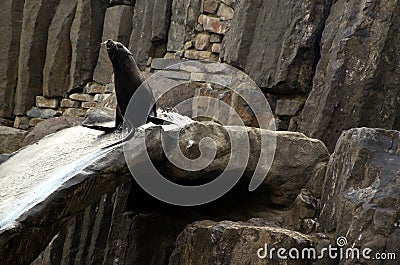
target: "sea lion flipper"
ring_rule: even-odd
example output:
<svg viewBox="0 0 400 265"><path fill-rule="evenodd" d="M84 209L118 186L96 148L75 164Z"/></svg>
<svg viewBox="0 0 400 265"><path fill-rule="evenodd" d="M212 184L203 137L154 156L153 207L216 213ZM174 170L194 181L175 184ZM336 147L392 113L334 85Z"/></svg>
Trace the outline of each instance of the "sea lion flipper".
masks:
<svg viewBox="0 0 400 265"><path fill-rule="evenodd" d="M101 131L105 132L105 134L111 133L115 131L116 129L116 127L106 127L97 125L83 124L82 125L82 126L87 128Z"/></svg>

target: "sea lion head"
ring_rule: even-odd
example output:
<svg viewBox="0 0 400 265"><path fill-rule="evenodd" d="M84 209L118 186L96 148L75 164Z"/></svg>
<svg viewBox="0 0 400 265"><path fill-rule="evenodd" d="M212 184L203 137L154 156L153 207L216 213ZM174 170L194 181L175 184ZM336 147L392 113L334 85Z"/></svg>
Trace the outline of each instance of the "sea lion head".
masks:
<svg viewBox="0 0 400 265"><path fill-rule="evenodd" d="M132 57L132 55L128 48L125 47L122 43L114 41L110 39L108 39L108 40L104 42L108 54L111 61L114 66L118 65L122 65L127 61L129 61L131 55Z"/></svg>

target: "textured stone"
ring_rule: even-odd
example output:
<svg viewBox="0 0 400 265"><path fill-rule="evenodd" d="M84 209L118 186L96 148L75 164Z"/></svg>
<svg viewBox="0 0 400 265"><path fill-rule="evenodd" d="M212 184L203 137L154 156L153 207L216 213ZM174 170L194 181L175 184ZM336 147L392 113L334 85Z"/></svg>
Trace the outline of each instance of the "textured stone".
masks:
<svg viewBox="0 0 400 265"><path fill-rule="evenodd" d="M182 49L185 42L191 40L191 34L193 34L199 17L201 12L202 0L174 0L172 4L172 12L171 23L168 37L168 41L167 50L171 52L176 52Z"/></svg>
<svg viewBox="0 0 400 265"><path fill-rule="evenodd" d="M230 7L223 3L222 3L219 8L217 14L220 17L224 19L232 19L234 14L234 12L233 8Z"/></svg>
<svg viewBox="0 0 400 265"><path fill-rule="evenodd" d="M139 68L145 69L148 57L163 57L166 51L165 47L168 39L168 32L171 10L172 0L136 0L134 15L132 20L133 26L132 32L130 37L129 48L133 55Z"/></svg>
<svg viewBox="0 0 400 265"><path fill-rule="evenodd" d="M81 125L83 118L79 118L62 116L63 117L59 117L47 119L40 123L31 130L25 137L23 141L22 145L25 146L32 144L36 142L45 136L67 128L75 126Z"/></svg>
<svg viewBox="0 0 400 265"><path fill-rule="evenodd" d="M86 111L85 109L75 108L66 108L62 115L64 116L75 117L85 117L86 113Z"/></svg>
<svg viewBox="0 0 400 265"><path fill-rule="evenodd" d="M97 107L98 105L98 103L96 102L82 102L82 108L87 109L92 109Z"/></svg>
<svg viewBox="0 0 400 265"><path fill-rule="evenodd" d="M37 107L33 107L27 112L27 116L31 117L32 118L38 118L47 119L53 117L61 116L61 113L62 112L51 109L42 109Z"/></svg>
<svg viewBox="0 0 400 265"><path fill-rule="evenodd" d="M85 87L84 92L84 93L91 94L98 94L105 93L106 87L103 85L96 83L90 83Z"/></svg>
<svg viewBox="0 0 400 265"><path fill-rule="evenodd" d="M58 0L35 0L31 1L25 1L24 7L22 27L19 56L18 81L15 97L15 104L14 115L25 115L26 111L35 105L35 97L43 94L42 86L43 84L43 76L42 72L45 63L48 32L49 27L56 10L58 4Z"/></svg>
<svg viewBox="0 0 400 265"><path fill-rule="evenodd" d="M185 58L193 60L206 60L210 58L211 54L211 52L209 51L202 51L192 50L188 50L186 51L185 52Z"/></svg>
<svg viewBox="0 0 400 265"><path fill-rule="evenodd" d="M110 0L110 4L113 5L127 5L134 6L136 1L137 0Z"/></svg>
<svg viewBox="0 0 400 265"><path fill-rule="evenodd" d="M22 130L14 128L2 126L0 126L0 154L9 153L11 153L17 150L22 146L22 142L25 136L26 132Z"/></svg>
<svg viewBox="0 0 400 265"><path fill-rule="evenodd" d="M230 21L221 21L220 18L213 17L209 16L205 16L204 18L203 25L204 30L215 33L221 34L223 35L227 32L230 27Z"/></svg>
<svg viewBox="0 0 400 265"><path fill-rule="evenodd" d="M210 44L210 35L207 33L201 33L196 36L195 47L198 50L206 50Z"/></svg>
<svg viewBox="0 0 400 265"><path fill-rule="evenodd" d="M187 41L184 45L184 50L187 50L192 48L193 46L193 41L189 40L191 41Z"/></svg>
<svg viewBox="0 0 400 265"><path fill-rule="evenodd" d="M210 34L210 42L213 43L220 43L222 40L222 36L218 34Z"/></svg>
<svg viewBox="0 0 400 265"><path fill-rule="evenodd" d="M200 123L194 122L181 127L170 128L166 130L156 127L149 128L146 135L146 141L152 143L146 148L138 148L127 158L127 162L135 163L135 168L141 168L144 158L144 151L152 160L154 164L163 164L163 175L184 184L188 184L192 181L197 183L208 180L213 176L217 176L226 169L228 160L234 160L231 171L242 169L242 159L231 159L230 142L243 143L249 140L249 157L256 158L260 155L262 146L260 140L265 137L267 142L271 142L276 136L276 146L274 159L265 179L260 187L269 191L267 198L264 198L264 203L281 207L290 207L298 195L315 173L317 167L328 162L329 154L325 146L321 141L309 138L300 133L286 132L275 132L256 128L236 126L221 126L215 123ZM188 146L188 142L193 143L185 149L188 154L197 154L200 140L206 137L211 137L218 152L210 164L200 171L186 171L171 164L171 160L176 162L178 158L174 156L175 152L172 149L168 159L160 148L162 139L161 134L165 137L174 137L178 131L179 137L178 146ZM251 177L258 163L258 159L250 159L249 163L245 162L245 177ZM262 152L271 152L271 146L269 145Z"/></svg>
<svg viewBox="0 0 400 265"><path fill-rule="evenodd" d="M347 240L347 245L362 249L368 247L372 249L373 253L386 252L394 253L398 256L400 252L398 241L400 230L394 226L398 223L400 211L400 187L399 183L400 151L399 143L400 133L396 131L390 131L379 129L360 128L346 131L340 136L334 152L330 159L322 192L321 205L321 212L319 220L319 230L333 233L334 237L345 236ZM372 264L367 260L353 261L347 264Z"/></svg>
<svg viewBox="0 0 400 265"><path fill-rule="evenodd" d="M346 1L337 1L332 7L322 38L321 58L319 61L313 83L313 88L304 108L300 131L310 136L323 140L332 152L337 140L343 130L362 126L392 129L400 129L399 103L398 94L400 67L397 60L400 56L400 41L398 32L400 28L400 19L398 2L392 0L378 3L374 5L353 1L348 6ZM380 19L371 19L371 14L376 15Z"/></svg>
<svg viewBox="0 0 400 265"><path fill-rule="evenodd" d="M101 107L96 107L98 108L91 109L87 111L86 117L83 123L83 124L88 125L103 125L104 127L104 123L112 122L112 125L115 125L115 116L116 116L115 112L115 108Z"/></svg>
<svg viewBox="0 0 400 265"><path fill-rule="evenodd" d="M41 96L37 96L36 99L36 106L42 108L57 108L58 106L58 99L54 99L48 98Z"/></svg>
<svg viewBox="0 0 400 265"><path fill-rule="evenodd" d="M275 113L276 115L287 116L293 116L297 114L301 109L304 103L305 102L301 100L289 99L278 99L277 101Z"/></svg>
<svg viewBox="0 0 400 265"><path fill-rule="evenodd" d="M183 60L174 58L169 59L159 58L154 58L151 65L151 68L157 70L163 70L166 68L168 68L170 70L179 70L180 62Z"/></svg>
<svg viewBox="0 0 400 265"><path fill-rule="evenodd" d="M29 123L30 128L31 127L34 127L38 125L40 123L44 121L45 121L45 119L39 118L32 118Z"/></svg>
<svg viewBox="0 0 400 265"><path fill-rule="evenodd" d="M72 100L70 99L62 99L61 103L60 104L61 107L64 108L79 108L81 106L81 102Z"/></svg>
<svg viewBox="0 0 400 265"><path fill-rule="evenodd" d="M283 263L281 258L277 257L275 252L272 257L267 257L271 248L277 249L282 248L288 250L295 247L301 254L303 248L310 248L313 244L313 238L303 234L260 222L249 223L239 222L223 221L218 223L211 221L200 221L187 226L185 230L178 237L175 248L170 259L169 265L191 264L192 265L217 264L227 264L236 265L247 264L258 265L267 264L309 264L308 259L288 259ZM266 259L258 258L257 253L260 248L264 249L267 245L267 250L261 251L261 255L266 255ZM288 256L288 252L284 255Z"/></svg>
<svg viewBox="0 0 400 265"><path fill-rule="evenodd" d="M110 98L110 94L97 94L94 96L94 100L92 101L97 102L101 102L105 101L109 96Z"/></svg>
<svg viewBox="0 0 400 265"><path fill-rule="evenodd" d="M195 93L195 89L186 85L187 84L182 84L169 89L167 93L163 94L157 101L157 108L165 110L173 109L180 114L188 117L192 117L192 103L193 97Z"/></svg>
<svg viewBox="0 0 400 265"><path fill-rule="evenodd" d="M197 18L199 19L197 20L200 25L203 25L205 15L203 14L199 14L201 15Z"/></svg>
<svg viewBox="0 0 400 265"><path fill-rule="evenodd" d="M212 46L212 52L215 53L220 53L221 51L221 44L219 43L214 43Z"/></svg>
<svg viewBox="0 0 400 265"><path fill-rule="evenodd" d="M70 34L71 26L76 12L77 0L60 0L53 19L49 27L45 65L43 71L43 95L47 97L63 97L67 92L69 87L70 81L71 51L72 50L70 38Z"/></svg>
<svg viewBox="0 0 400 265"><path fill-rule="evenodd" d="M203 3L203 12L213 14L215 14L217 10L218 6L218 1L216 0L205 0Z"/></svg>
<svg viewBox="0 0 400 265"><path fill-rule="evenodd" d="M80 91L87 83L93 79L93 73L96 66L101 46L102 32L106 9L109 4L109 0L77 0L77 5L75 17L71 27L70 37L72 48L72 54L70 74L70 82L69 91Z"/></svg>
<svg viewBox="0 0 400 265"><path fill-rule="evenodd" d="M2 7L0 11L0 25L2 25L2 29L0 32L0 117L11 117L13 113L14 103L14 92L17 86L18 67L20 39L22 24L21 25L24 2L23 0L6 0L2 2Z"/></svg>
<svg viewBox="0 0 400 265"><path fill-rule="evenodd" d="M92 102L94 98L94 96L92 95L87 94L83 94L75 93L76 94L71 94L69 97L70 99L78 101L87 102Z"/></svg>
<svg viewBox="0 0 400 265"><path fill-rule="evenodd" d="M305 1L277 0L270 1L256 0L248 1L240 1L235 10L235 14L229 31L224 39L222 56L228 63L241 68L261 87L268 88L269 91L292 94L293 93L304 93L310 91L315 68L319 55L318 51L320 38L329 9L331 0L316 1L310 0Z"/></svg>
<svg viewBox="0 0 400 265"><path fill-rule="evenodd" d="M19 129L25 130L29 128L29 124L30 120L28 117L24 116L16 116L14 122L13 127Z"/></svg>
<svg viewBox="0 0 400 265"><path fill-rule="evenodd" d="M133 7L129 6L125 6L121 5L108 8L105 14L104 24L102 38L102 43L108 39L112 39L121 43L128 47L130 35L132 31L132 27ZM93 79L98 82L105 84L110 83L113 72L112 69L112 65L109 59L108 54L106 50L105 45L101 45L99 57L94 73Z"/></svg>
<svg viewBox="0 0 400 265"><path fill-rule="evenodd" d="M105 93L114 93L115 91L115 87L114 83L109 83L111 84L107 84L106 87Z"/></svg>
<svg viewBox="0 0 400 265"><path fill-rule="evenodd" d="M231 7L234 8L235 8L238 2L238 0L221 0L222 2L226 4L226 5Z"/></svg>

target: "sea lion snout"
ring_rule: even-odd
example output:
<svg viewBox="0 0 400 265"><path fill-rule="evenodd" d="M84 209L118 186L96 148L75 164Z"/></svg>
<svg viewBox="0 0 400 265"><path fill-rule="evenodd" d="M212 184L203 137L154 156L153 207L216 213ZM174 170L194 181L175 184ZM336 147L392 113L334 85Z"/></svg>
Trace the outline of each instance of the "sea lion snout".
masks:
<svg viewBox="0 0 400 265"><path fill-rule="evenodd" d="M115 44L113 40L109 39L106 41L105 42L106 48L108 52L115 48Z"/></svg>

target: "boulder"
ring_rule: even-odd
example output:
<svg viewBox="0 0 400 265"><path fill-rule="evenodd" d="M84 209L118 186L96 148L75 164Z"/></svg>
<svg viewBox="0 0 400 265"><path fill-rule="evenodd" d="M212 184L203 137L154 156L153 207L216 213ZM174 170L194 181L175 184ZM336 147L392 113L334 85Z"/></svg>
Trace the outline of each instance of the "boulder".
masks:
<svg viewBox="0 0 400 265"><path fill-rule="evenodd" d="M24 115L33 106L35 106L35 97L43 94L43 73L42 73L45 63L47 42L48 38L48 30L57 8L59 0L46 1L48 0L34 0L32 1L25 1L24 7L19 55L18 82L15 94L15 104L14 115Z"/></svg>
<svg viewBox="0 0 400 265"><path fill-rule="evenodd" d="M20 39L22 24L21 25L24 2L23 0L7 0L3 2L0 12L0 24L2 25L2 29L0 32L0 117L11 117L13 113L14 101L14 92L17 86L18 68L19 55Z"/></svg>
<svg viewBox="0 0 400 265"><path fill-rule="evenodd" d="M33 107L27 112L27 116L28 116L32 118L38 118L47 119L52 117L61 116L61 111L57 111L53 109L42 109L37 107Z"/></svg>
<svg viewBox="0 0 400 265"><path fill-rule="evenodd" d="M125 151L128 152L127 161L132 161L134 168L146 168L146 151L151 159L156 165L163 165L162 172L164 176L180 183L191 184L201 182L206 182L220 175L226 168L230 160L230 171L235 172L244 171L244 181L248 182L258 167L268 167L269 158L259 162L256 158L260 157L262 145L261 138L270 144L264 147L263 154L275 155L267 175L262 183L262 187L270 191L265 203L281 206L291 206L293 202L300 192L317 171L321 163L327 163L329 159L329 153L322 142L314 139L307 138L303 134L291 132L276 132L255 128L235 126L223 126L213 123L200 123L194 122L181 127L173 126L164 130L160 127L151 127L146 130L146 142L150 142L146 149L139 148L136 144L144 134L131 142L125 146ZM186 171L183 162L184 158L180 158L179 151L173 142L178 141L178 146L185 148L186 152L195 157L199 155L200 140L206 137L211 137L216 147L217 153L209 165L197 171ZM237 143L243 152L234 154L238 156L245 155L247 151L252 159L248 161L237 158L231 158L231 143ZM160 141L166 141L171 144L166 158L161 147L164 144ZM271 144L276 140L276 148ZM246 141L250 147L246 150ZM175 139L179 134L179 140Z"/></svg>
<svg viewBox="0 0 400 265"><path fill-rule="evenodd" d="M108 8L105 14L104 27L103 26L102 43L108 39L120 42L128 48L130 35L132 30L133 6L128 6L121 5ZM106 50L105 45L101 45L99 57L94 73L93 79L98 82L105 84L109 83L111 81L113 73L112 65L109 59L108 54Z"/></svg>
<svg viewBox="0 0 400 265"><path fill-rule="evenodd" d="M236 8L231 27L223 41L222 58L229 63L243 69L261 87L265 88L269 91L289 94L298 93L306 93L311 90L311 84L314 71L319 55L318 51L320 38L330 6L330 0L316 1L309 0L305 1L281 0L268 1L258 0L240 1Z"/></svg>
<svg viewBox="0 0 400 265"><path fill-rule="evenodd" d="M70 75L70 79L69 92L80 91L93 77L93 73L97 63L101 44L104 21L106 10L109 5L109 0L78 0L75 17L71 26L70 37L72 48L72 53Z"/></svg>
<svg viewBox="0 0 400 265"><path fill-rule="evenodd" d="M0 154L9 153L11 153L17 150L22 146L22 142L25 136L26 132L26 131L14 128L2 126L0 126Z"/></svg>
<svg viewBox="0 0 400 265"><path fill-rule="evenodd" d="M197 23L197 21L201 13L202 0L174 0L172 4L172 11L171 22L169 31L168 36L168 40L167 51L174 52L182 50L184 43L192 39L191 35L194 33Z"/></svg>
<svg viewBox="0 0 400 265"><path fill-rule="evenodd" d="M187 226L185 230L180 234L176 242L176 246L169 260L169 265L190 264L194 265L213 264L229 264L234 265L249 264L256 265L267 264L309 264L309 260L305 259L290 259L288 253L290 249L294 248L298 250L297 254L301 253L304 248L310 248L313 243L313 239L306 235L258 221L248 222L238 222L224 221L220 222L206 221L200 221ZM281 259L276 255L276 251L270 257L270 250L273 248L277 249L282 248L286 249L285 255L288 259L283 263Z"/></svg>
<svg viewBox="0 0 400 265"><path fill-rule="evenodd" d="M168 31L171 13L171 8L172 0L136 0L134 15L132 20L133 26L132 32L130 36L129 47L140 69L145 69L149 57L164 57L165 49L168 37Z"/></svg>
<svg viewBox="0 0 400 265"><path fill-rule="evenodd" d="M116 113L115 109L104 107L98 107L87 112L85 122L84 120L83 124L92 125L100 125L104 123L107 123L112 122L112 126L116 125L115 124L115 121Z"/></svg>
<svg viewBox="0 0 400 265"><path fill-rule="evenodd" d="M70 34L71 26L74 19L77 5L77 0L60 0L55 14L48 31L48 38L46 55L46 59L43 71L43 95L47 97L63 97L67 92L69 87L70 77L71 55L72 46L71 48Z"/></svg>
<svg viewBox="0 0 400 265"><path fill-rule="evenodd" d="M321 58L318 63L311 92L304 107L300 131L311 137L323 140L331 152L335 147L336 142L343 130L363 126L390 129L400 129L398 94L400 67L398 60L400 53L400 43L398 39L398 32L400 25L399 7L396 0L385 1L375 5L354 1L336 1L331 10L322 38ZM378 19L371 19L371 14L375 17Z"/></svg>
<svg viewBox="0 0 400 265"><path fill-rule="evenodd" d="M329 162L324 185L322 189L323 193L321 200L321 213L319 219L319 229L324 232L331 233L337 237L346 237L348 246L353 246L360 249L372 248L372 255L379 252L394 253L400 256L400 250L398 242L400 231L397 226L400 213L400 192L399 171L400 167L399 142L400 132L380 129L359 128L346 131L340 136L334 152ZM345 264L370 264L368 260L354 260Z"/></svg>

